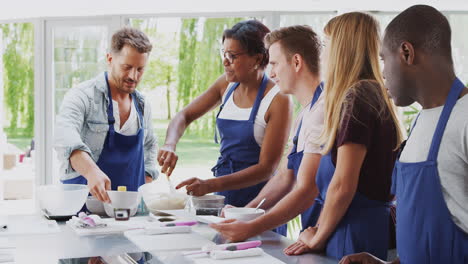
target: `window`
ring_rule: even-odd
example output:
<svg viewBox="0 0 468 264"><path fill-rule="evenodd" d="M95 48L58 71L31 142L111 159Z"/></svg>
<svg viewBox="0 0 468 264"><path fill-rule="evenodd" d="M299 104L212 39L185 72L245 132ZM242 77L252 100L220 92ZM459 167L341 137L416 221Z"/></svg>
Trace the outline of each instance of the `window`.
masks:
<svg viewBox="0 0 468 264"><path fill-rule="evenodd" d="M92 78L106 69L105 59L108 42L108 30L107 26L97 25L92 25L88 26L58 26L53 29L53 74L54 78L53 85L55 97L55 113L59 111L60 104L66 92L71 88L84 81Z"/></svg>
<svg viewBox="0 0 468 264"><path fill-rule="evenodd" d="M46 47L48 56L46 59L50 68L46 73L50 77L48 83L50 87L47 91L51 93L53 105L50 109L50 117L46 119L46 122L50 122L47 128L46 136L49 140L46 148L50 156L51 171L46 172L47 183L58 183L61 177L59 167L60 165L53 147L53 129L55 116L59 111L63 98L68 90L82 82L93 78L102 72L106 70L106 54L109 42L109 37L111 33L111 23L107 20L98 20L78 21L69 20L65 21L52 21L48 23L47 30L47 34L48 38L46 43L51 43Z"/></svg>
<svg viewBox="0 0 468 264"><path fill-rule="evenodd" d="M283 27L295 25L307 25L311 27L320 37L323 37L323 30L328 21L332 18L337 15L336 12L318 12L316 13L281 15L280 18L280 26Z"/></svg>
<svg viewBox="0 0 468 264"><path fill-rule="evenodd" d="M8 24L0 24L0 52L1 58L0 85L0 204L2 211L6 208L7 213L27 213L33 210L33 197L35 181L34 142L34 121L35 117L34 110L34 25L30 23L10 23Z"/></svg>
<svg viewBox="0 0 468 264"><path fill-rule="evenodd" d="M445 14L449 20L452 32L452 55L454 63L455 71L458 77L466 84L468 84L468 35L464 32L466 32L466 25L468 25L468 13L449 13Z"/></svg>
<svg viewBox="0 0 468 264"><path fill-rule="evenodd" d="M187 105L210 86L224 71L219 51L222 45L221 38L224 30L231 27L238 22L250 18L242 17L210 18L202 17L194 18L164 17L158 18L133 18L128 21L130 25L141 29L146 33L154 45L143 79L138 88L145 94L152 107L153 122L161 147L164 143L165 135L168 123L175 113ZM208 178L212 177L211 169L216 163L219 153L219 145L214 143L215 118L218 110L216 109L198 120L192 123L178 144L177 151L179 158L178 165L171 177L175 183L190 177Z"/></svg>

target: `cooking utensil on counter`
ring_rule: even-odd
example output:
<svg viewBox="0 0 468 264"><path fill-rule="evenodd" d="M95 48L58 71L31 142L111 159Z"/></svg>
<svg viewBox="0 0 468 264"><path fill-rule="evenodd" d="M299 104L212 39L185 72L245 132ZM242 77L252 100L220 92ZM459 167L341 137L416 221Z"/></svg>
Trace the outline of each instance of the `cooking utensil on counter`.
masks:
<svg viewBox="0 0 468 264"><path fill-rule="evenodd" d="M240 250L244 250L261 246L262 242L260 240L256 240L254 241L250 241L237 243L233 243L217 245L211 245L202 247L202 251L196 251L183 253L184 256L200 254L206 253L210 253L211 251L218 250L235 251Z"/></svg>

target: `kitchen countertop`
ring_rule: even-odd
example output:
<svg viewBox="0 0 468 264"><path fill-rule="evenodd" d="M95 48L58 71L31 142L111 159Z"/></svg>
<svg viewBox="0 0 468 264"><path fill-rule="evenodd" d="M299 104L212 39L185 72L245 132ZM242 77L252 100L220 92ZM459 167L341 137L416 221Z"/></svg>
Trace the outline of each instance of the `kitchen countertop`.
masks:
<svg viewBox="0 0 468 264"><path fill-rule="evenodd" d="M62 221L59 225L61 232L48 234L9 236L10 240L16 247L16 263L58 263L59 259L79 258L97 256L108 256L119 255L125 253L132 253L146 251L141 249L129 240L122 234L116 234L89 236L79 237L76 233ZM262 241L262 248L269 254L281 260L286 263L328 264L337 263L337 261L317 254L307 254L299 256L286 256L282 250L294 241L270 231L269 231L251 239L257 239ZM206 224L198 224L194 230L206 238L218 244L226 243L224 239ZM149 251L153 255L164 260L170 255L176 255L176 251L155 252ZM13 223L16 219L28 217L34 219L38 217L37 215L23 216L20 215L16 216L9 216L9 222ZM177 263L173 260L164 263L176 264L190 263L178 257Z"/></svg>

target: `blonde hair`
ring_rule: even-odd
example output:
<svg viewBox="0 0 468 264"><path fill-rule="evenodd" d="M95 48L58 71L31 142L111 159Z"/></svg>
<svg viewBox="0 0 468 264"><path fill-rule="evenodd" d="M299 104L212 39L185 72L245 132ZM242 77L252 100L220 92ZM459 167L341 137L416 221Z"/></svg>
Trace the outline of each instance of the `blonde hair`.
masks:
<svg viewBox="0 0 468 264"><path fill-rule="evenodd" d="M336 139L337 133L343 120L344 113L349 103L347 99L350 94L357 95L366 102L370 102L370 95L362 92L360 87L363 81L370 81L378 84L376 93L373 97L378 99L380 103L371 105L382 120L391 117L395 125L397 137L397 144L396 149L402 141L402 130L396 112L396 107L390 99L385 88L379 62L379 48L380 44L378 23L373 17L367 14L358 12L351 12L335 17L328 22L324 29L325 33L330 39L328 61L326 76L324 105L325 113L324 128L319 140L324 145L323 154L328 153L333 146Z"/></svg>

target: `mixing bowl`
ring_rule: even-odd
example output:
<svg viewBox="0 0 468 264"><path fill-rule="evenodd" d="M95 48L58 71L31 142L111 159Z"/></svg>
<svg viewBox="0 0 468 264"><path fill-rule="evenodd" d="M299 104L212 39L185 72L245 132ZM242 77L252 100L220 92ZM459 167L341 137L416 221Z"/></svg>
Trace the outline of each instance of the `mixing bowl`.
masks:
<svg viewBox="0 0 468 264"><path fill-rule="evenodd" d="M235 208L227 208L224 210L224 214L226 219L235 219L243 221L247 221L252 220L264 214L266 212L262 209L248 208L241 208L243 207L238 208L234 207Z"/></svg>
<svg viewBox="0 0 468 264"><path fill-rule="evenodd" d="M86 201L86 207L87 209L91 214L95 214L101 216L106 216L106 214L103 203L93 196L88 196L87 200Z"/></svg>
<svg viewBox="0 0 468 264"><path fill-rule="evenodd" d="M167 210L184 209L187 198L187 195L181 192L175 191L165 191L158 186L157 186L155 182L145 184L139 187L138 191L142 196L147 208L150 212L155 213L160 210Z"/></svg>
<svg viewBox="0 0 468 264"><path fill-rule="evenodd" d="M60 184L58 185L48 185L38 186L37 191L37 197L39 201L39 204L42 210L46 210L48 215L59 216L63 216L74 215L82 208L86 201L89 191L88 187L86 185L74 184Z"/></svg>
<svg viewBox="0 0 468 264"><path fill-rule="evenodd" d="M106 214L110 217L114 217L114 209L130 209L130 216L134 216L136 214L140 200L141 200L140 196L138 192L126 191L107 191L108 194L111 201L111 203L103 203Z"/></svg>
<svg viewBox="0 0 468 264"><path fill-rule="evenodd" d="M192 199L193 206L197 215L210 215L219 216L223 207L224 207L224 201L225 197L221 195L206 195L202 196L193 196Z"/></svg>

